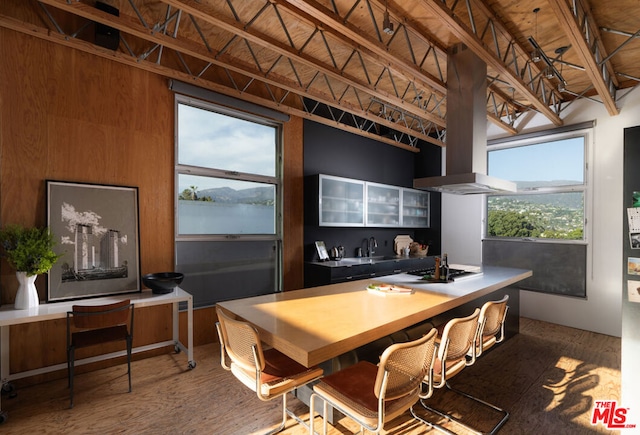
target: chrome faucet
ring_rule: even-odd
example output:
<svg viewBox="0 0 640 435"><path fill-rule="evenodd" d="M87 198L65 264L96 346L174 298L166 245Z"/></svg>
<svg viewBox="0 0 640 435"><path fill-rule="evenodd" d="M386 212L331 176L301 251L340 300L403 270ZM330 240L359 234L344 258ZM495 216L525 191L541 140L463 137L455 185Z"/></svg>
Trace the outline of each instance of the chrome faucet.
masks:
<svg viewBox="0 0 640 435"><path fill-rule="evenodd" d="M374 237L370 237L368 241L368 257L372 257L375 252L375 248L377 248L377 242L375 238Z"/></svg>

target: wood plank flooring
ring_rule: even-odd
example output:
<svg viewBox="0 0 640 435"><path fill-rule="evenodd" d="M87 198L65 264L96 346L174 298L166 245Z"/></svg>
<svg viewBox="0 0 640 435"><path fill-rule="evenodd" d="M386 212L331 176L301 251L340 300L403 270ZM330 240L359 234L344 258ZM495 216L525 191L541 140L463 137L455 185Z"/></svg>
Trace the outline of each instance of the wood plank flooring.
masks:
<svg viewBox="0 0 640 435"><path fill-rule="evenodd" d="M75 408L69 410L66 378L19 389L16 398L2 397L2 409L8 412L8 419L0 428L1 434L204 434L245 435L264 432L278 422L281 401L263 402L220 366L218 345L211 344L195 348L196 369L188 370L185 354L169 354L133 362L133 393L127 393L126 366L122 365L76 376ZM522 318L520 322L521 334L494 348L452 380L452 385L506 409L512 414L499 434L579 434L612 433L601 425L593 426L589 423L594 400L620 400L620 339L543 322ZM496 415L439 390L429 403L455 410L480 429L495 422ZM385 435L439 433L414 420L407 414L387 423ZM359 429L344 417L329 428L331 435L353 433ZM308 433L289 418L284 434L300 435ZM305 415L306 406L290 395L290 406ZM450 421L445 426L461 434L469 434ZM316 430L320 430L321 418L316 417Z"/></svg>

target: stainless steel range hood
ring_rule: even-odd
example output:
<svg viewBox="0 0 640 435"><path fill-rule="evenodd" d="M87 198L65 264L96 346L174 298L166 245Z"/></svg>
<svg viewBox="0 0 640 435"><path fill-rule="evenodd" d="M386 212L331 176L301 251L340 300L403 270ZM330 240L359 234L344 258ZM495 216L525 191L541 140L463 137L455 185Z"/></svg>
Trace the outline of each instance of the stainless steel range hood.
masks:
<svg viewBox="0 0 640 435"><path fill-rule="evenodd" d="M414 179L414 188L457 194L475 194L509 192L516 192L516 183L486 175L487 171L486 135L487 124L486 103L486 64L474 53L463 44L457 44L449 51L447 66L447 118L446 175Z"/></svg>
<svg viewBox="0 0 640 435"><path fill-rule="evenodd" d="M476 172L457 174L436 177L430 177L418 179L414 179L414 188L461 195L472 194L503 193L516 191L516 184L512 182Z"/></svg>

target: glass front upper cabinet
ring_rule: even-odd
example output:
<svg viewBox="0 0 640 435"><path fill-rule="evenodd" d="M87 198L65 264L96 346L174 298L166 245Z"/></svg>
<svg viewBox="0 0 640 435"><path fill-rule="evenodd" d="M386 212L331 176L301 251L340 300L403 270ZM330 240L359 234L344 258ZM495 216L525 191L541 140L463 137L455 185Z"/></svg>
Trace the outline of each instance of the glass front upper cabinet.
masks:
<svg viewBox="0 0 640 435"><path fill-rule="evenodd" d="M313 192L319 194L317 213L314 209L313 215L318 216L318 226L351 227L383 227L428 228L430 224L430 196L429 192L413 189L321 174L314 177Z"/></svg>
<svg viewBox="0 0 640 435"><path fill-rule="evenodd" d="M364 226L364 189L365 183L362 181L324 175L319 175L319 191L320 195L319 208L319 224L322 226Z"/></svg>
<svg viewBox="0 0 640 435"><path fill-rule="evenodd" d="M404 188L402 191L402 227L423 228L428 228L430 224L430 199L429 192Z"/></svg>
<svg viewBox="0 0 640 435"><path fill-rule="evenodd" d="M392 186L366 182L367 200L367 205L366 226L392 227L398 227L400 224L400 206L401 188Z"/></svg>

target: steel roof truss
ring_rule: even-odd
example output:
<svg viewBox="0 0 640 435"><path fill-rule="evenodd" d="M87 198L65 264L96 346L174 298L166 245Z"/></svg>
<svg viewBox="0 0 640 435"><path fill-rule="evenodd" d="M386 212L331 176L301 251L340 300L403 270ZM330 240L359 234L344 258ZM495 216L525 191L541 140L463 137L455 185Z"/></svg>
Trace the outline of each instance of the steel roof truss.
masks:
<svg viewBox="0 0 640 435"><path fill-rule="evenodd" d="M580 0L572 0L570 5L564 1L550 2L552 8L566 33L584 64L585 70L602 101L610 115L617 115L619 111L615 104L615 92L618 85L612 65L607 61L610 57L606 53L596 24L585 4Z"/></svg>
<svg viewBox="0 0 640 435"><path fill-rule="evenodd" d="M467 0L463 2L442 0L421 0L421 4L442 19L466 45L477 53L487 64L491 68L495 69L497 73L505 77L512 87L522 94L524 99L532 101L539 112L543 114L557 125L561 125L562 121L553 109L546 104L552 98L548 95L543 95L538 92L558 92L553 88L535 83L526 84L522 79L522 75L530 65L520 70L519 65L519 59L528 59L529 55L528 51L523 48L507 30L505 26L495 14L480 0ZM493 28L491 38L486 38L486 32L479 32L476 23L488 20L487 26ZM536 81L545 81L545 77L533 74ZM505 50L503 56L500 49L501 45L512 48ZM464 16L468 16L468 25L460 18Z"/></svg>

